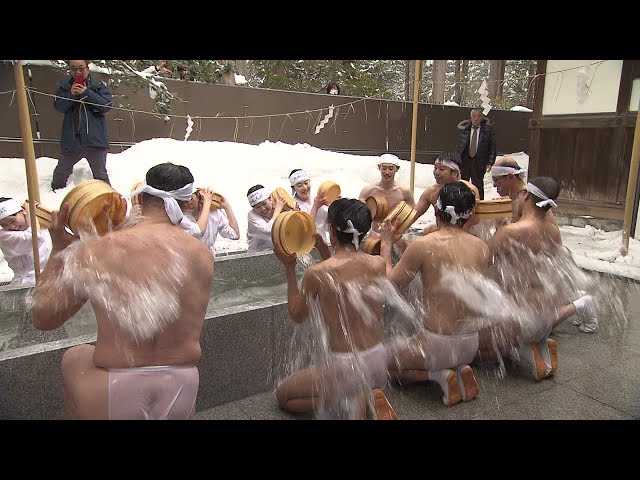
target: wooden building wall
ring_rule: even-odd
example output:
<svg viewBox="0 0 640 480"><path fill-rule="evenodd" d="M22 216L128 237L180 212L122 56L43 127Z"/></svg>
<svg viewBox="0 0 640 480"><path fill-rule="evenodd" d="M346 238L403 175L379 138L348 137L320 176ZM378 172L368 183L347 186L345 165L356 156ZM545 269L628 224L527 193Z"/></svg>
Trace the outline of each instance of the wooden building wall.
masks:
<svg viewBox="0 0 640 480"><path fill-rule="evenodd" d="M623 219L637 112L628 112L633 78L640 78L640 60L624 60L622 69L616 113L559 115L541 116L546 68L546 61L539 61L537 74L541 75L538 82L534 112L529 122L531 130L529 176L550 176L558 180L562 187L558 210L563 213L619 220Z"/></svg>

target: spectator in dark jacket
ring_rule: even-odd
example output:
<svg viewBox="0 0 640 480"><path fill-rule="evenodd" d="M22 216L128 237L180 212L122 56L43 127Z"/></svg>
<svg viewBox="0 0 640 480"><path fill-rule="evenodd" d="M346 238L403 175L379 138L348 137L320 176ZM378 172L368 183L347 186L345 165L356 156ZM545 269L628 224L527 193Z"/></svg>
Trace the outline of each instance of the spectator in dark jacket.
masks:
<svg viewBox="0 0 640 480"><path fill-rule="evenodd" d="M455 150L460 156L462 160L461 180L470 180L475 187L479 190L481 200L484 199L484 176L494 163L496 156L496 150L495 131L488 118L484 117L482 108L475 107L471 111L470 120L461 121L458 125L458 136ZM475 138L473 131L477 128ZM472 140L474 140L475 145L472 145Z"/></svg>
<svg viewBox="0 0 640 480"><path fill-rule="evenodd" d="M86 158L91 168L94 178L110 183L106 167L106 161L109 143L105 120L106 113L111 109L112 101L112 94L108 89L105 83L92 78L88 66L89 60L67 60L72 77L61 81L58 85L54 106L56 110L64 114L61 137L61 156L54 170L51 186L52 190L64 188L75 164L83 158Z"/></svg>

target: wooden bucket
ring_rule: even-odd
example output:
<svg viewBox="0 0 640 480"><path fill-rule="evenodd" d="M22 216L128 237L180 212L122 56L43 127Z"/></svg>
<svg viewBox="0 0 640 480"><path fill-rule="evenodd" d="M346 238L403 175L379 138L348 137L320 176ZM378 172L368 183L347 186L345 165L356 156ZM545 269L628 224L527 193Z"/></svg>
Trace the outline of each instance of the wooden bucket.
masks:
<svg viewBox="0 0 640 480"><path fill-rule="evenodd" d="M387 200L383 197L368 196L365 202L371 214L372 220L377 222L381 222L385 219L389 212Z"/></svg>
<svg viewBox="0 0 640 480"><path fill-rule="evenodd" d="M290 211L280 213L274 221L271 232L272 240L274 247L279 246L289 255L295 254L300 255L308 253L314 248L316 240L316 225L314 220L308 213L301 211Z"/></svg>
<svg viewBox="0 0 640 480"><path fill-rule="evenodd" d="M326 200L326 205L328 206L341 196L341 189L339 185L331 181L324 181L319 187L316 196L323 196Z"/></svg>
<svg viewBox="0 0 640 480"><path fill-rule="evenodd" d="M370 236L363 241L360 249L364 252L371 255L380 255L380 251L381 239L379 236Z"/></svg>
<svg viewBox="0 0 640 480"><path fill-rule="evenodd" d="M49 229L51 225L52 221L52 211L45 207L39 204L38 203L35 207L36 216L42 228Z"/></svg>
<svg viewBox="0 0 640 480"><path fill-rule="evenodd" d="M221 195L215 192L214 193L211 202L211 210L221 209L222 205L221 200ZM204 189L203 187L199 187L195 190L199 191Z"/></svg>
<svg viewBox="0 0 640 480"><path fill-rule="evenodd" d="M500 197L500 198L485 200L480 200L476 202L475 215L479 220L502 218L510 218L512 215L512 200L508 197Z"/></svg>
<svg viewBox="0 0 640 480"><path fill-rule="evenodd" d="M271 197L273 202L275 202L276 198L280 198L285 201L285 206L283 207L283 211L294 210L296 205L296 203L292 196L285 190L281 187L277 187L272 193Z"/></svg>
<svg viewBox="0 0 640 480"><path fill-rule="evenodd" d="M68 227L75 233L80 231L95 232L101 236L107 233L123 221L126 215L126 202L122 196L104 181L95 179L82 182L67 193L62 202L69 204L69 210Z"/></svg>
<svg viewBox="0 0 640 480"><path fill-rule="evenodd" d="M141 194L131 198L131 202L132 206L140 205L141 203ZM136 190L142 186L142 182L137 182L132 186L131 191L132 192Z"/></svg>
<svg viewBox="0 0 640 480"><path fill-rule="evenodd" d="M408 205L405 201L400 201L386 217L384 221L389 221L396 226L396 234L401 235L406 231L413 222L417 213L416 209Z"/></svg>

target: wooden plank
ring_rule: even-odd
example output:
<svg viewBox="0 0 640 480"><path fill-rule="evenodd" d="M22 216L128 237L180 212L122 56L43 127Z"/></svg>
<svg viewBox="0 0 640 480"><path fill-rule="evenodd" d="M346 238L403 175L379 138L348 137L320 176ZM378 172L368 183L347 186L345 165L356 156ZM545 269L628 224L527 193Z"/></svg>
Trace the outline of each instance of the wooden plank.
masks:
<svg viewBox="0 0 640 480"><path fill-rule="evenodd" d="M529 124L529 128L534 129L538 128L545 129L572 129L595 128L635 127L635 114L618 115L614 114L588 115L575 114L573 115L557 115L530 119Z"/></svg>
<svg viewBox="0 0 640 480"><path fill-rule="evenodd" d="M590 201L587 202L570 198L559 197L557 200L558 207L553 211L558 214L585 216L590 216L596 218L623 221L624 217L624 206L615 204L594 202Z"/></svg>

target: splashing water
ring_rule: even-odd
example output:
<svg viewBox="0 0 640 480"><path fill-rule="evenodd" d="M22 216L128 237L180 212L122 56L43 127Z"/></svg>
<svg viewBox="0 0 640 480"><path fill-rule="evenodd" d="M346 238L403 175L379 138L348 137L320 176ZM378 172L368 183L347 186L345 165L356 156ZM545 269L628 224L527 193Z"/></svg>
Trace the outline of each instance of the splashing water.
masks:
<svg viewBox="0 0 640 480"><path fill-rule="evenodd" d="M127 264L127 259L134 255L141 254L140 250L131 251L123 248L120 243L115 241L96 256L87 256L85 246L97 237L95 231L80 232L79 239L59 253L63 263L63 269L57 281L61 288L72 290L77 297L87 297L94 308L101 310L120 331L133 339L138 344L151 339L180 316L180 302L179 293L189 273L186 259L179 249L155 243L152 251L144 251L152 260L144 262L144 268L136 269ZM38 295L37 289L26 297L28 304L31 308L44 301L51 301L51 296ZM119 231L139 222L142 217L134 215L117 227ZM65 297L52 297L55 302L66 302ZM111 238L105 237L106 242L111 242ZM145 246L137 245L138 250Z"/></svg>

